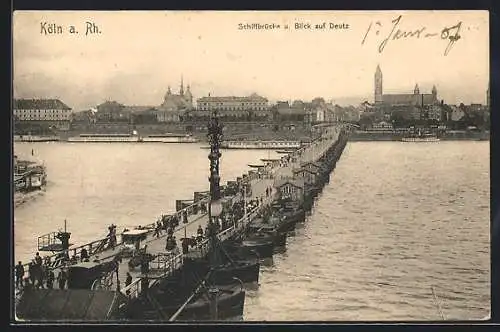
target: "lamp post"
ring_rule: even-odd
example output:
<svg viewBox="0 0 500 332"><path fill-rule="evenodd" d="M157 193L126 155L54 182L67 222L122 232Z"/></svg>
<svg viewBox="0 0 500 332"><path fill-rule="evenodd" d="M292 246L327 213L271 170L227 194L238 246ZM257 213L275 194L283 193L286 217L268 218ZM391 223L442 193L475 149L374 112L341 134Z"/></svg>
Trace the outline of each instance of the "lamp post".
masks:
<svg viewBox="0 0 500 332"><path fill-rule="evenodd" d="M210 161L210 175L209 179L210 187L209 221L209 233L211 236L215 236L215 222L222 212L220 185L219 164L219 160L222 154L220 152L220 145L222 138L222 129L223 127L217 116L217 111L214 111L209 119L207 136L210 144L210 151L208 158Z"/></svg>

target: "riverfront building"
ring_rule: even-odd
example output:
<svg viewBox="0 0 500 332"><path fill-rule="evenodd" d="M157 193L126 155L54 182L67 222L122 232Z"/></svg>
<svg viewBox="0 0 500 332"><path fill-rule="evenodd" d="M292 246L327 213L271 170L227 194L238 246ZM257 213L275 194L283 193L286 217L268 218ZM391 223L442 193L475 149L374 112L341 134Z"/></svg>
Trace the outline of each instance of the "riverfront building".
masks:
<svg viewBox="0 0 500 332"><path fill-rule="evenodd" d="M172 93L170 86L169 86L162 103L155 112L157 122L179 122L182 117L186 111L194 110L193 103L193 96L190 90L190 86L188 84L186 92L184 89L183 78L181 78L179 93L177 94Z"/></svg>
<svg viewBox="0 0 500 332"><path fill-rule="evenodd" d="M60 129L69 129L72 118L72 109L60 100L58 99L14 99L13 110L15 120L20 123L37 123L56 127Z"/></svg>
<svg viewBox="0 0 500 332"><path fill-rule="evenodd" d="M383 94L383 75L379 65L377 66L374 78L375 87L374 88L374 98L375 104L387 106L411 106L409 105L417 106L426 105L424 106L433 105L439 103L437 95L437 90L434 85L430 94L421 93L418 84L415 85L413 93L405 94Z"/></svg>
<svg viewBox="0 0 500 332"><path fill-rule="evenodd" d="M159 107L160 110L167 111L172 111L189 110L193 108L193 97L188 84L186 89L188 90L184 91L183 78L181 78L179 93L174 95L171 91L170 85L169 86L162 103Z"/></svg>
<svg viewBox="0 0 500 332"><path fill-rule="evenodd" d="M197 106L198 110L204 111L211 110L236 110L246 111L250 110L255 111L264 111L268 109L268 99L267 99L254 93L249 96L243 97L232 96L214 97L209 96L200 98L197 101Z"/></svg>

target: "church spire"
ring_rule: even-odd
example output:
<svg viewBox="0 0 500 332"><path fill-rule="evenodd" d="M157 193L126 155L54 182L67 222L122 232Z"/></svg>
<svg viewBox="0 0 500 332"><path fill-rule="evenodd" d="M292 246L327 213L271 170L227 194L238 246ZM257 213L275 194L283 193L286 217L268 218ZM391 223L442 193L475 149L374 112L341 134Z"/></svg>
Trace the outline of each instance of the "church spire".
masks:
<svg viewBox="0 0 500 332"><path fill-rule="evenodd" d="M418 84L416 84L414 90L414 94L420 94L420 92Z"/></svg>
<svg viewBox="0 0 500 332"><path fill-rule="evenodd" d="M382 72L379 65L377 65L376 71L374 77L374 102L377 103L382 103L383 101L383 79Z"/></svg>
<svg viewBox="0 0 500 332"><path fill-rule="evenodd" d="M435 101L436 99L437 101L437 89L435 85L433 85L432 91L432 95Z"/></svg>
<svg viewBox="0 0 500 332"><path fill-rule="evenodd" d="M183 80L183 75L181 75L181 79L180 90L180 94L181 96L184 95L184 91Z"/></svg>

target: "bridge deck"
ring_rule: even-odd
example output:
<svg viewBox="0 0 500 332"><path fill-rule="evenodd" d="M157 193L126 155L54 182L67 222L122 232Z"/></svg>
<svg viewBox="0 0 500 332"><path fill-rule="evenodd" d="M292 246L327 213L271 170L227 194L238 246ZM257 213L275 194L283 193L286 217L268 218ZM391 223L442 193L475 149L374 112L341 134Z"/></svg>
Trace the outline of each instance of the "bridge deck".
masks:
<svg viewBox="0 0 500 332"><path fill-rule="evenodd" d="M334 129L326 132L322 139L317 140L305 147L300 148L289 155L282 156L281 160L268 163L266 167L261 168L260 173L249 175L247 180L251 189L251 196L247 200L263 199L261 207L270 204L275 193L274 183L276 179L287 177L293 177L293 170L298 168L304 163L318 160L324 153L338 138L339 130ZM140 292L140 279L145 276L141 275L140 267L130 270L128 265L129 259L123 259L118 268L118 277L120 281L121 291L125 293L128 290L137 294ZM201 225L204 229L208 222L208 214L200 211L196 214L192 214L188 215L188 223L179 225L174 233L178 241L184 237L190 237L196 234L197 228ZM147 252L154 255L165 254L166 234L164 231L159 237L155 237L152 228L144 241L141 241L141 246L147 245ZM164 276L167 270L173 270L179 268L182 264L183 255L181 254L168 264L161 266L155 266L154 261L150 266L149 277ZM106 249L94 255L90 255L90 262L97 259L101 262L111 261L117 255L120 250L120 243L113 249ZM254 215L255 211L250 211L249 215L238 222L238 228L232 227L221 234L223 238L227 236L231 233L239 230L246 221L247 224ZM127 271L131 274L133 281L131 285L124 288ZM267 187L273 191L269 198L266 194ZM55 268L53 272L57 275L59 268ZM155 282L153 277L151 283ZM116 288L115 279L113 282Z"/></svg>

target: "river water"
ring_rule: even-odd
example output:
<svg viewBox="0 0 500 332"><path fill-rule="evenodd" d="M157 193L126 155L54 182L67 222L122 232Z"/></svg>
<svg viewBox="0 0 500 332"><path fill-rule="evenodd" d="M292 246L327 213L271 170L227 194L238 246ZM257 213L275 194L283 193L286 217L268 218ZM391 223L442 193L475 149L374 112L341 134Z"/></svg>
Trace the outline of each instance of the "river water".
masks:
<svg viewBox="0 0 500 332"><path fill-rule="evenodd" d="M446 319L479 319L490 314L490 247L489 142L471 142L408 143L392 142L349 142L329 183L324 189L307 221L288 240L286 252L274 256L273 265L262 267L259 290L247 292L244 320L290 321L347 320L441 320L439 306ZM66 218L72 235L71 242L77 244L105 236L108 225L113 222L120 227L150 223L160 215L175 210L175 199L191 199L193 191L208 190L208 151L195 144L151 144L15 143L15 153L21 156L33 154L45 162L48 169L48 185L44 193L18 207L14 212L15 260L29 260L36 250L37 236L61 229ZM278 157L273 151L233 151L224 151L221 163L222 183L234 179L248 169L247 164L258 162L260 158Z"/></svg>

